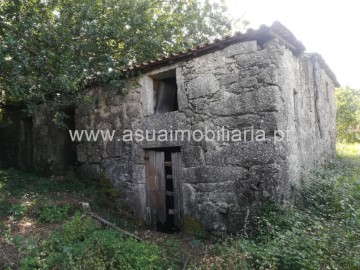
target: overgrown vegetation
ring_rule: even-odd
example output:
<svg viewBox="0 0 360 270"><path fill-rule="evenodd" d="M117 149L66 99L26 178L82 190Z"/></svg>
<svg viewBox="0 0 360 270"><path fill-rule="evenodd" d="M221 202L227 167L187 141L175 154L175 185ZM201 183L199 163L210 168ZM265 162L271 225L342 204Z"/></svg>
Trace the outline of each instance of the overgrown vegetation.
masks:
<svg viewBox="0 0 360 270"><path fill-rule="evenodd" d="M351 143L360 142L360 90L353 89L348 87L336 89L336 102L337 114L336 118L337 122L337 137L338 141Z"/></svg>
<svg viewBox="0 0 360 270"><path fill-rule="evenodd" d="M224 35L230 31L231 23L226 14L226 7L222 0L217 1L171 0L164 1L152 0L129 0L125 1L113 0L24 0L20 1L0 1L0 103L22 103L29 113L36 111L37 105L51 100L54 111L58 112L55 116L55 121L62 121L65 116L58 109L84 99L78 92L86 85L95 82L105 82L119 90L123 84L119 79L123 77L120 69L134 63L153 59L162 55L182 50L205 42L212 38Z"/></svg>
<svg viewBox="0 0 360 270"><path fill-rule="evenodd" d="M39 222L48 223L60 222L65 220L68 216L71 206L67 204L63 204L65 205L58 205L60 206L54 205L49 205L45 206L38 210L38 220Z"/></svg>
<svg viewBox="0 0 360 270"><path fill-rule="evenodd" d="M360 265L360 145L346 145L338 144L339 158L327 168L319 171L301 183L297 188L297 194L294 204L282 205L269 202L265 203L258 216L257 229L257 235L253 238L229 238L223 243L211 246L212 251L204 258L201 265L196 269L317 269L359 269Z"/></svg>
<svg viewBox="0 0 360 270"><path fill-rule="evenodd" d="M49 238L42 240L36 245L25 244L23 247L20 243L19 248L24 248L22 252L24 256L20 262L20 269L102 269L162 269L162 262L159 248L155 245L147 243L139 243L132 239L124 237L115 231L97 226L90 220L77 213L70 221L66 222L60 230L52 234Z"/></svg>
<svg viewBox="0 0 360 270"><path fill-rule="evenodd" d="M338 144L338 158L332 164L310 176L297 186L297 195L292 204L281 205L271 202L264 202L256 220L257 226L256 234L249 236L220 236L179 234L169 235L148 232L128 216L111 209L115 198L105 203L106 194L121 196L112 193L108 184L104 179L94 182L84 183L76 179L72 173L44 178L34 174L26 174L11 170L0 171L1 253L8 256L0 255L0 265L16 269L295 269L359 269L360 265L360 145ZM140 235L146 241L140 242L124 236L111 229L102 227L79 212L78 202L86 199L102 214L120 226Z"/></svg>
<svg viewBox="0 0 360 270"><path fill-rule="evenodd" d="M20 172L15 170L0 170L0 269L147 269L180 269L182 264L190 256L182 249L183 241L177 235L159 235L145 230L142 223L137 221L124 209L117 209L116 200L122 195L115 191L106 178L102 177L95 181L84 182L77 179L72 171L47 177L36 174ZM78 204L83 201L90 202L92 209L117 225L140 235L145 241L140 243L131 238L126 237L111 229L103 227L82 213ZM186 241L191 248L199 248L199 242L194 237L186 236Z"/></svg>

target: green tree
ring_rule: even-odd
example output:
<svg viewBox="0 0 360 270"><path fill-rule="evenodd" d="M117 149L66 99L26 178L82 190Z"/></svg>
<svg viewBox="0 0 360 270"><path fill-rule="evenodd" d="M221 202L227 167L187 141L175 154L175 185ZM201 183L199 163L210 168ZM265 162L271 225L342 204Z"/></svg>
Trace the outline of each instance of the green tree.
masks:
<svg viewBox="0 0 360 270"><path fill-rule="evenodd" d="M344 141L352 143L356 142L360 142L360 90L352 89L348 87L336 89L336 98L337 118L336 116L337 124L337 137L339 141Z"/></svg>
<svg viewBox="0 0 360 270"><path fill-rule="evenodd" d="M207 41L212 38L229 33L232 24L225 14L225 6L222 0L215 2L194 0L49 0L15 0L0 2L0 103L23 103L31 113L38 104L51 100L54 106L61 106L75 102L74 94L92 81L108 82L113 80L118 82L122 75L119 69L132 63L152 59L161 55L177 51Z"/></svg>

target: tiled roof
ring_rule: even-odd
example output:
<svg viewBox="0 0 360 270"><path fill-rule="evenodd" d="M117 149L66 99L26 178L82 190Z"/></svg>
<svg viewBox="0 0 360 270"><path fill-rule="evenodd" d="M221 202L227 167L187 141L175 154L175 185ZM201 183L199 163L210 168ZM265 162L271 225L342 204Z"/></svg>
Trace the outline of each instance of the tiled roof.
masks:
<svg viewBox="0 0 360 270"><path fill-rule="evenodd" d="M257 40L261 42L265 42L273 37L277 37L284 41L285 44L296 54L302 53L305 49L302 43L296 39L294 35L284 26L278 22L274 22L271 26L261 25L258 30L248 29L245 33L237 32L232 36L226 36L220 39L216 39L210 43L206 43L202 45L182 51L164 56L160 58L133 65L122 69L123 73L134 70L138 70L161 65L171 64L182 60L191 58L211 52L215 51L236 43L253 40Z"/></svg>
<svg viewBox="0 0 360 270"><path fill-rule="evenodd" d="M236 43L247 41L256 40L261 44L262 44L274 37L279 38L296 56L304 53L305 49L304 45L294 36L290 30L289 30L279 22L274 22L271 26L261 25L258 30L249 29L244 33L237 32L232 36L226 36L220 39L216 39L210 43L206 43L202 45L182 51L164 56L156 59L137 64L121 69L121 71L125 73L133 71L147 70L166 65L175 63L182 60L186 60L219 50ZM339 85L334 74L327 65L320 55L316 54L320 64L324 69L325 71L334 82L335 86L339 86Z"/></svg>

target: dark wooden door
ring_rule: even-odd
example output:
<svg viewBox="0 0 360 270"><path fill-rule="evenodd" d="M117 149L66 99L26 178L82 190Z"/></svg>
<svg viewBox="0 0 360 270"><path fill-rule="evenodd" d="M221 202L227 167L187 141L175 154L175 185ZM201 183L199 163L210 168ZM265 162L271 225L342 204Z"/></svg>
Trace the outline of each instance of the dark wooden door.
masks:
<svg viewBox="0 0 360 270"><path fill-rule="evenodd" d="M146 191L147 195L146 199L147 207L147 222L153 230L158 230L162 228L176 227L177 229L181 229L182 211L181 181L180 176L180 152L176 152L166 153L169 157L171 154L171 161L165 159L165 151L149 150L145 152L146 170ZM169 180L173 182L169 185Z"/></svg>

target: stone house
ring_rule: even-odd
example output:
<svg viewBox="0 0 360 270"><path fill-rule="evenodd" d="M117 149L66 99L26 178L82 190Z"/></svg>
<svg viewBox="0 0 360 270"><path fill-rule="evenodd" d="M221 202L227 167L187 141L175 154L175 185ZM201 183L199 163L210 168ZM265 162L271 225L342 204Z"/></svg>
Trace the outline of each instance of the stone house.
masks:
<svg viewBox="0 0 360 270"><path fill-rule="evenodd" d="M133 66L122 71L129 72L136 71L139 75L132 77L127 87L120 92L102 87L93 87L86 90L89 96L97 100L96 105L83 105L75 109L74 126L77 130L116 130L116 139L93 142L77 141L75 150L80 173L85 177L104 176L123 193L119 204L128 206L136 216L146 221L151 228L161 230L186 230L198 225L207 230L219 230L238 231L243 229L247 219L256 209L257 203L263 199L286 200L290 198L292 185L296 184L305 174L330 161L335 157L335 107L334 88L339 86L333 73L319 54L304 53L305 48L288 29L278 22L269 27L265 26L203 45L190 50ZM200 131L211 130L217 132L221 126L228 131L250 131L240 140L161 140L157 137L153 140L126 141L118 138L129 131L152 131L156 134L165 129L168 136L179 130ZM56 160L56 155L50 156L51 135L47 140L37 141L37 147L45 147L48 151L37 151L37 160ZM39 134L37 127L47 125L45 115L33 117L32 134ZM254 140L252 132L262 131L260 140ZM64 142L59 148L67 148L69 144ZM42 133L50 132L51 128Z"/></svg>

